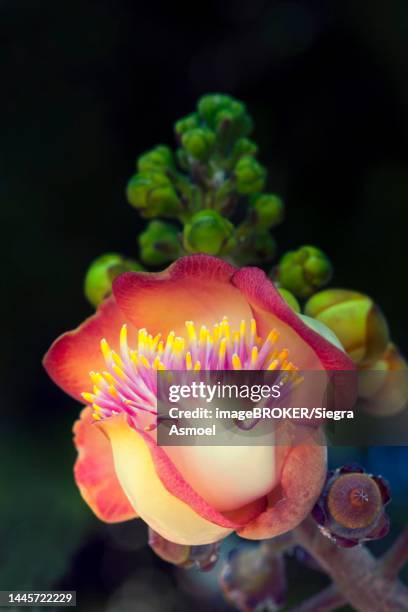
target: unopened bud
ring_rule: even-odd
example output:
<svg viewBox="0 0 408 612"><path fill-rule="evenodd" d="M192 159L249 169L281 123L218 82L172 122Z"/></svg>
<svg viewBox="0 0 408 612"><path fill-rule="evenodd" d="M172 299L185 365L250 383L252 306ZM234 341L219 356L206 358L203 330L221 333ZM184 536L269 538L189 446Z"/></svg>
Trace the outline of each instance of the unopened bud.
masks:
<svg viewBox="0 0 408 612"><path fill-rule="evenodd" d="M389 343L381 358L373 362L367 363L360 368L358 373L359 377L359 395L360 403L365 411L375 416L391 416L397 414L406 408L408 404L408 364L395 345Z"/></svg>
<svg viewBox="0 0 408 612"><path fill-rule="evenodd" d="M209 128L196 128L184 132L181 139L182 144L188 155L198 160L203 161L207 160L211 154L215 140L215 134Z"/></svg>
<svg viewBox="0 0 408 612"><path fill-rule="evenodd" d="M213 210L204 210L195 214L186 224L184 228L183 241L186 250L193 253L200 252L216 255L228 250L234 245L234 227L230 221L223 217L217 212Z"/></svg>
<svg viewBox="0 0 408 612"><path fill-rule="evenodd" d="M253 214L255 226L264 229L269 229L277 225L283 221L284 213L284 205L282 200L277 195L264 193L262 194L255 194L250 200L251 211Z"/></svg>
<svg viewBox="0 0 408 612"><path fill-rule="evenodd" d="M186 132L193 129L199 127L199 117L197 113L192 113L177 121L175 125L175 130L176 134L180 136Z"/></svg>
<svg viewBox="0 0 408 612"><path fill-rule="evenodd" d="M252 131L253 123L244 103L230 96L223 94L209 94L200 99L198 105L198 112L202 120L212 129L216 131L218 140L220 144L230 143L237 138L246 136Z"/></svg>
<svg viewBox="0 0 408 612"><path fill-rule="evenodd" d="M339 289L327 289L316 294L308 300L305 306L305 314L319 320L332 330L339 339L351 359L357 364L369 363L381 358L385 351L389 341L389 335L387 323L378 306L376 306L372 299L365 295L357 292Z"/></svg>
<svg viewBox="0 0 408 612"><path fill-rule="evenodd" d="M168 223L159 220L155 220L150 222L145 230L139 235L139 240L141 259L146 263L150 265L157 266L173 261L181 255L181 246L179 238L179 231L177 227Z"/></svg>
<svg viewBox="0 0 408 612"><path fill-rule="evenodd" d="M129 203L137 209L142 216L149 218L157 216L170 216L177 215L181 210L181 204L176 192L170 180L165 174L158 172L140 172L132 177L127 187L127 195Z"/></svg>
<svg viewBox="0 0 408 612"><path fill-rule="evenodd" d="M363 469L355 465L343 467L329 473L321 495L313 510L312 515L318 523L323 534L332 539L341 547L352 547L363 541L383 538L388 532L389 521L384 509L386 505L390 500L390 492L388 484L382 477L365 473Z"/></svg>
<svg viewBox="0 0 408 612"><path fill-rule="evenodd" d="M146 152L138 158L137 166L138 172L160 172L165 173L166 169L174 167L174 160L172 152L170 148L164 145L159 145L151 150Z"/></svg>
<svg viewBox="0 0 408 612"><path fill-rule="evenodd" d="M107 253L94 260L89 267L85 276L84 287L85 296L92 305L96 307L107 297L111 294L113 280L122 273L133 270L138 271L143 269L139 263L130 259L126 259L121 255L117 253Z"/></svg>
<svg viewBox="0 0 408 612"><path fill-rule="evenodd" d="M304 246L295 251L290 251L284 254L278 265L277 274L277 279L282 287L289 290L298 297L303 298L309 297L318 289L330 281L332 274L332 268L329 258L319 249L312 246Z"/></svg>
<svg viewBox="0 0 408 612"><path fill-rule="evenodd" d="M238 161L235 167L234 172L236 183L236 189L239 194L247 195L262 191L264 187L266 179L266 170L258 161L251 156L243 156Z"/></svg>
<svg viewBox="0 0 408 612"><path fill-rule="evenodd" d="M233 158L237 160L241 157L245 155L255 156L258 152L258 148L255 142L247 138L243 137L236 140L233 149Z"/></svg>
<svg viewBox="0 0 408 612"><path fill-rule="evenodd" d="M237 609L243 611L276 609L283 604L286 592L286 579L284 559L281 555L271 556L265 547L259 546L253 548L237 550L232 552L220 575L220 585L226 599L232 603Z"/></svg>
<svg viewBox="0 0 408 612"><path fill-rule="evenodd" d="M204 571L208 571L216 565L219 557L219 543L199 546L182 545L174 543L164 538L149 527L149 545L156 554L158 556L165 561L186 569L195 568Z"/></svg>

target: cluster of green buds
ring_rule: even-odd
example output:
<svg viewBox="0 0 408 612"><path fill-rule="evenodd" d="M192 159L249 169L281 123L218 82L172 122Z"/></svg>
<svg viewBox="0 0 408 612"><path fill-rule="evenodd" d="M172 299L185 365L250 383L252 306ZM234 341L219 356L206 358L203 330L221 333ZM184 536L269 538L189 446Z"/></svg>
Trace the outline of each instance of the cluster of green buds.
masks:
<svg viewBox="0 0 408 612"><path fill-rule="evenodd" d="M162 268L184 254L205 253L222 257L238 265L254 264L269 267L276 256L277 246L272 231L284 220L284 203L277 194L264 191L267 178L267 170L257 159L258 147L251 137L253 122L244 103L224 94L212 94L201 97L195 111L175 122L175 137L177 146L174 152L168 145L158 145L138 157L135 172L127 184L127 200L149 222L138 238L140 260L149 267ZM283 297L296 312L301 311L298 301L310 297L330 280L332 272L330 261L320 249L312 246L305 246L283 255L271 273ZM113 278L111 273L105 276L105 284L101 290L99 275L95 275L92 263L86 282L86 295L95 307L110 291L109 280Z"/></svg>
<svg viewBox="0 0 408 612"><path fill-rule="evenodd" d="M277 266L273 272L274 279L281 287L289 291L298 298L303 299L307 298L314 294L317 290L326 285L330 280L332 276L332 266L330 261L322 250L314 246L306 245L294 251L287 251L281 258Z"/></svg>
<svg viewBox="0 0 408 612"><path fill-rule="evenodd" d="M150 266L164 266L183 254L203 252L224 257L237 263L266 263L275 257L276 245L270 231L283 220L284 212L283 202L277 195L264 192L267 175L266 168L256 159L257 146L250 136L254 124L244 104L228 95L215 94L202 96L195 111L175 123L176 151L165 145L159 145L138 157L136 171L127 185L127 200L145 218L152 219L139 239L141 261ZM162 219L173 219L172 224Z"/></svg>

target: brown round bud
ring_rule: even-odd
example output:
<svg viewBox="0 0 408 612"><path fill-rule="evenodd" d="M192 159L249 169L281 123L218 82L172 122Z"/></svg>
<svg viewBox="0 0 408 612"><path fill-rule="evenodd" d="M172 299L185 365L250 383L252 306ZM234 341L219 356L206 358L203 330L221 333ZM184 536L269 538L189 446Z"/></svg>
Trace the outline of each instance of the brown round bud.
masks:
<svg viewBox="0 0 408 612"><path fill-rule="evenodd" d="M383 508L381 494L380 490L377 484L369 475L362 473L342 474L333 484L329 490L327 498L327 504L329 512L339 525L351 529L360 529L370 526L377 519Z"/></svg>

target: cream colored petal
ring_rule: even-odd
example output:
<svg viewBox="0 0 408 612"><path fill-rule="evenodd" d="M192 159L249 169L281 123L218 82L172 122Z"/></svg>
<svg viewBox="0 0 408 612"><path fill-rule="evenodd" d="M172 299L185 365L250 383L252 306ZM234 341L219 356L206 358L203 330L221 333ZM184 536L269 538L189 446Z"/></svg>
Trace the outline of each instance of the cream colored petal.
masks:
<svg viewBox="0 0 408 612"><path fill-rule="evenodd" d="M186 503L173 496L165 487L158 477L150 451L142 436L129 426L123 417L111 417L99 425L109 438L111 443L116 474L122 487L133 506L137 508L138 514L151 528L167 539L178 544L200 545L215 542L227 536L232 530L213 523L205 519L198 514Z"/></svg>

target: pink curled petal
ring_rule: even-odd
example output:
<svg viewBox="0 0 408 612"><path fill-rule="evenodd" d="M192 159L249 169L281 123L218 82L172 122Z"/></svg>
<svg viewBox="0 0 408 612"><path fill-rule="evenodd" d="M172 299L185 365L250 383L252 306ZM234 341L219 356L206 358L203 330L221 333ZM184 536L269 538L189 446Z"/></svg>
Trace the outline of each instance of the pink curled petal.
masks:
<svg viewBox="0 0 408 612"><path fill-rule="evenodd" d="M272 491L268 498L268 508L251 522L237 532L243 538L258 540L277 536L293 529L303 521L312 509L321 491L325 481L327 465L327 454L326 447L312 440L309 444L302 444L289 449L283 464L280 485Z"/></svg>
<svg viewBox="0 0 408 612"><path fill-rule="evenodd" d="M291 351L291 357L300 370L318 369L347 371L355 369L354 365L345 353L328 341L321 335L311 329L302 320L285 302L273 284L260 268L247 267L237 271L232 278L232 282L242 293L249 302L258 326L259 334L263 336L267 335L272 327L276 327L281 332L285 342Z"/></svg>

